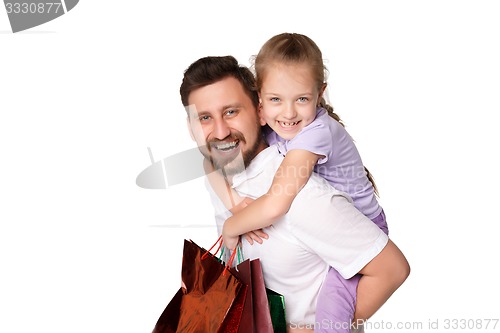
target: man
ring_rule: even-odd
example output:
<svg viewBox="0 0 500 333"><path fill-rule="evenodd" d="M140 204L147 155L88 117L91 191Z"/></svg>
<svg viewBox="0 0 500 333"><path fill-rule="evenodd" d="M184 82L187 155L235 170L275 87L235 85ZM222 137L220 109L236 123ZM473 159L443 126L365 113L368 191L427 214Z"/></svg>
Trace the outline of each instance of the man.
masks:
<svg viewBox="0 0 500 333"><path fill-rule="evenodd" d="M315 306L323 280L330 266L336 268L346 280L358 273L363 274L358 287L355 320L367 320L405 280L409 273L408 263L399 250L376 225L354 208L349 198L337 191L319 176L314 175L296 197L288 213L265 231L270 237L261 244L250 245L246 240L241 241L245 258L260 258L266 286L284 295L286 304L287 319L291 332L312 332L312 328L320 329L329 323L315 323ZM283 158L275 146L268 147L262 135L257 109L258 98L252 73L246 67L241 67L233 57L204 57L195 62L186 70L180 91L182 101L188 112L188 126L192 137L197 143L202 154L223 174L229 185L242 196L256 198L266 193ZM230 214L216 195L211 191L212 200L216 211L216 219L220 234L224 222Z"/></svg>

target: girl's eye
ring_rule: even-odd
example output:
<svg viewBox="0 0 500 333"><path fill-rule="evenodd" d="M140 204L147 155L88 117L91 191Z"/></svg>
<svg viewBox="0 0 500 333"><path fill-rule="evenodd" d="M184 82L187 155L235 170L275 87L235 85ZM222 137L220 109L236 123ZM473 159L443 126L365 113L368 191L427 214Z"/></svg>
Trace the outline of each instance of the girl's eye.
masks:
<svg viewBox="0 0 500 333"><path fill-rule="evenodd" d="M280 100L280 99L276 97L274 97L270 98L270 101L273 102L279 102Z"/></svg>
<svg viewBox="0 0 500 333"><path fill-rule="evenodd" d="M298 98L298 101L301 102L307 102L308 100L308 98L306 97L302 97Z"/></svg>

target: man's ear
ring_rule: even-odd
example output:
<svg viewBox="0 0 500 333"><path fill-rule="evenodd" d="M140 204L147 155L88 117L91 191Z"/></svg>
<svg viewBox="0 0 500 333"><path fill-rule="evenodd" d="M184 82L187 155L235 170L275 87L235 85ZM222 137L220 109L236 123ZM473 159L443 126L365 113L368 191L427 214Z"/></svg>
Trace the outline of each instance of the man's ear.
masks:
<svg viewBox="0 0 500 333"><path fill-rule="evenodd" d="M193 124L193 119L191 118L198 115L195 105L193 104L194 105L189 105L185 107L187 113L187 117L186 119L187 123L187 127L191 138L193 141L197 141L196 140L194 133L195 130L201 130L201 128L193 128L194 125L196 127L197 124Z"/></svg>
<svg viewBox="0 0 500 333"><path fill-rule="evenodd" d="M186 118L187 125L188 131L192 140L195 141L195 138L193 132L192 125L191 127L191 122L189 114L188 114Z"/></svg>

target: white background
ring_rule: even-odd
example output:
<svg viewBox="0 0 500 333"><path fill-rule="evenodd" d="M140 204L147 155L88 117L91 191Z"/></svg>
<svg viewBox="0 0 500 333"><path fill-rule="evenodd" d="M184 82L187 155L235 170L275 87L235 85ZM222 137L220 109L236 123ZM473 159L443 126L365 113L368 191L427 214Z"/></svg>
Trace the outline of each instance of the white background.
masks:
<svg viewBox="0 0 500 333"><path fill-rule="evenodd" d="M307 34L321 47L329 71L329 98L357 143L363 159L377 180L392 236L412 265L412 275L373 318L373 323L421 322L422 329L399 329L424 333L430 320L443 326L447 318L468 319L499 318L498 305L499 202L498 119L500 86L499 13L497 1L331 1L285 1L103 1L82 1L69 13L53 21L22 33L12 34L5 10L0 11L0 332L150 332L163 309L179 287L183 238L190 238L206 248L216 240L212 210L201 179L163 190L146 190L136 186L135 177L150 164L147 146L157 160L193 147L185 126L185 117L178 91L184 69L201 56L234 54L245 66L268 38L284 31Z"/></svg>

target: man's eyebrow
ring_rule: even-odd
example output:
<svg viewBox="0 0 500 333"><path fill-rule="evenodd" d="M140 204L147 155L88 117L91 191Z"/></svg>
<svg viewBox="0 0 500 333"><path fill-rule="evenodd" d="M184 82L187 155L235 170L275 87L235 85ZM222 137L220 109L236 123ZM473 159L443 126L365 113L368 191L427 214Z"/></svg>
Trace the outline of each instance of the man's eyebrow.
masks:
<svg viewBox="0 0 500 333"><path fill-rule="evenodd" d="M194 112L192 113L198 116L210 114L210 112L206 111L196 111L198 112Z"/></svg>
<svg viewBox="0 0 500 333"><path fill-rule="evenodd" d="M240 103L230 103L220 107L219 111L222 112L229 109L238 109L242 108L242 104ZM207 110L205 111L200 111L190 110L190 114L193 116L202 117L200 116L212 115L212 112Z"/></svg>
<svg viewBox="0 0 500 333"><path fill-rule="evenodd" d="M234 109L238 109L242 107L243 106L239 103L232 103L222 106L221 110Z"/></svg>
<svg viewBox="0 0 500 333"><path fill-rule="evenodd" d="M210 112L206 111L199 111L195 109L193 110L189 110L189 115L192 117L199 117L207 115L210 115Z"/></svg>

